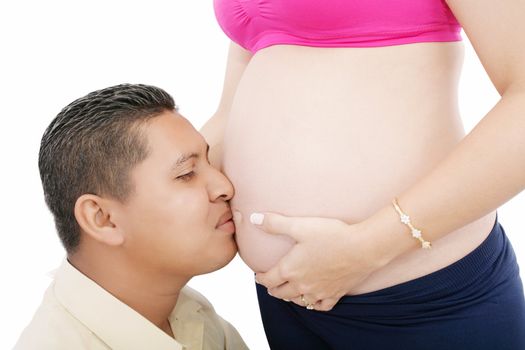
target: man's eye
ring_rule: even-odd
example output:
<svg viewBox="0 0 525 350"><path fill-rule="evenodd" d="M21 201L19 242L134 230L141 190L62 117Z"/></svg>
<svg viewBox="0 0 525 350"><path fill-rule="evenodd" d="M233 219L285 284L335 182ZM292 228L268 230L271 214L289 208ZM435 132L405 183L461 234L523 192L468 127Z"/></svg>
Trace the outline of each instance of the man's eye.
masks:
<svg viewBox="0 0 525 350"><path fill-rule="evenodd" d="M180 179L184 181L188 181L195 175L194 171L192 171L188 173L177 177L177 179Z"/></svg>

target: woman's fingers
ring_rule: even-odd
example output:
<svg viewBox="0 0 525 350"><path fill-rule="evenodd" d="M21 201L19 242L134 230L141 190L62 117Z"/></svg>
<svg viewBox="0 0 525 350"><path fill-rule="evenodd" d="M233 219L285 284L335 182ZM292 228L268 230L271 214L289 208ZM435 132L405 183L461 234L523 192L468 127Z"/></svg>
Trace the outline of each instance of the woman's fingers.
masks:
<svg viewBox="0 0 525 350"><path fill-rule="evenodd" d="M287 282L287 279L283 278L279 269L279 265L275 266L275 267L264 273L257 273L255 278L257 283L264 285L266 288L270 289L275 288Z"/></svg>
<svg viewBox="0 0 525 350"><path fill-rule="evenodd" d="M339 300L339 299L332 298L328 298L317 302L315 306L315 309L319 311L329 311L336 305Z"/></svg>
<svg viewBox="0 0 525 350"><path fill-rule="evenodd" d="M283 284L273 288L268 288L268 293L272 296L280 299L287 300L292 300L296 298L296 297L301 294L289 283L287 282Z"/></svg>
<svg viewBox="0 0 525 350"><path fill-rule="evenodd" d="M308 235L312 229L317 221L317 218L301 217L289 217L274 213L252 213L250 216L250 222L257 227L265 232L273 234L281 234L289 236L297 242L302 241L304 234Z"/></svg>
<svg viewBox="0 0 525 350"><path fill-rule="evenodd" d="M306 308L310 310L325 311L330 311L337 303L339 299L337 298L327 298L323 300L316 299L313 295L297 293L296 289L289 283L284 283L284 284L275 288L268 289L268 293L272 296L276 298L281 299L287 302L292 302L298 305L298 306Z"/></svg>

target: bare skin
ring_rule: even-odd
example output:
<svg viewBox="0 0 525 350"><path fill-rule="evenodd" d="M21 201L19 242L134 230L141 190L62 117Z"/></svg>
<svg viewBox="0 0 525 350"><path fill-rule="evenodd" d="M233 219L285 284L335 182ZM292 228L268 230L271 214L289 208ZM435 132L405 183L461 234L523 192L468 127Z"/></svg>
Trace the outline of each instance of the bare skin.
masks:
<svg viewBox="0 0 525 350"><path fill-rule="evenodd" d="M69 261L81 272L164 331L169 336L174 337L168 318L176 304L180 291L193 276L210 272L225 266L235 255L236 247L232 231L217 225L220 219L231 212L227 201L233 196L233 187L226 177L209 164L207 157L207 145L202 137L185 118L171 111L166 111L151 120L143 130L147 138L149 155L129 172L134 189L124 202L107 196L84 194L77 199L75 207L75 216L81 228L81 243L78 250L68 256ZM182 155L192 153L198 156L188 158L177 167L173 166Z"/></svg>
<svg viewBox="0 0 525 350"><path fill-rule="evenodd" d="M263 49L250 59L234 92L225 127L221 160L223 170L235 187L235 195L231 201L232 209L240 211L245 219L236 221L237 239L241 257L256 272L268 271L289 250L293 242L289 237L268 234L250 224L246 218L253 212L270 211L292 216L311 216L337 218L350 224L362 221L384 206L427 173L452 150L465 135L458 109L457 86L463 58L463 44L459 42L425 43L373 48L344 48L330 49L280 45ZM352 294L377 290L425 275L448 265L466 255L485 239L494 224L495 210L433 243L434 249L429 253L418 249L400 256L368 277L364 282L352 290Z"/></svg>
<svg viewBox="0 0 525 350"><path fill-rule="evenodd" d="M325 49L277 46L261 50L253 55L232 43L221 102L215 114L201 130L211 145L212 165L223 167L238 188L238 195L232 204L245 214L258 213L259 220L250 229L246 220L238 225L240 254L257 271L256 278L274 297L291 301L301 306L313 305L316 310L329 311L343 295L371 291L434 271L460 258L478 245L493 226L496 209L524 189L525 155L524 131L525 85L524 4L515 0L507 2L447 0L447 4L457 18L491 81L501 98L466 136L463 130L457 106L457 81L462 60L462 44L455 42L411 44L390 47ZM400 239L410 234L389 202L394 195L435 247L426 257L412 238ZM289 239L284 241L263 236L260 231Z"/></svg>

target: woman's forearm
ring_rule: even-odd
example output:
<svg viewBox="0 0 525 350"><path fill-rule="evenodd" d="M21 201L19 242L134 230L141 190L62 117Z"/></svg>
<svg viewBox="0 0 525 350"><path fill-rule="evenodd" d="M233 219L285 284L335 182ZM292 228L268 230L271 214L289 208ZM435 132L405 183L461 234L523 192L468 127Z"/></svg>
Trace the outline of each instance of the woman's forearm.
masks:
<svg viewBox="0 0 525 350"><path fill-rule="evenodd" d="M433 241L487 214L509 200L525 188L525 88L516 88L515 90L509 89L495 106L457 146L444 160L435 166L433 170L398 197L399 206L410 216L412 224L417 228L421 229L426 240ZM389 204L366 220L375 241L383 243L377 245L377 254L390 260L407 251L420 247L417 240L411 238L408 228L400 220L392 205Z"/></svg>

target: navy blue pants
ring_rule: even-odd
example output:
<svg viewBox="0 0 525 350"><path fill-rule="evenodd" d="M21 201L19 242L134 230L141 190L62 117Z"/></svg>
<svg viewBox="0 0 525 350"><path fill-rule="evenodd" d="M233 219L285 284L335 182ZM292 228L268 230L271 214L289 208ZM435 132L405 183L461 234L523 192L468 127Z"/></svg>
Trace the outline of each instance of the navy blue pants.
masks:
<svg viewBox="0 0 525 350"><path fill-rule="evenodd" d="M502 227L496 219L493 229L483 243L468 255L447 267L425 276L381 290L354 296L344 296L330 312L311 311L290 302L286 302L268 295L265 287L257 285L260 310L267 338L271 349L303 350L316 349L380 350L385 349L416 350L525 350L525 302L523 288L515 255Z"/></svg>

